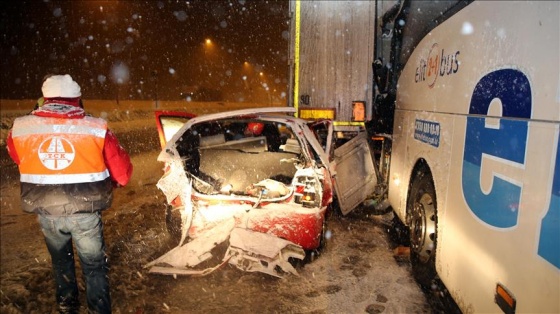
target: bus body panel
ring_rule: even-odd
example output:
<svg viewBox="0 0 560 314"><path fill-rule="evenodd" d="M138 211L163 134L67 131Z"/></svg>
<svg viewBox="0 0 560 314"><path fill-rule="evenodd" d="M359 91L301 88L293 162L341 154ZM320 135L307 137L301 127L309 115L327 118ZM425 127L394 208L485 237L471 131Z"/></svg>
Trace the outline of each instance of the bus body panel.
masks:
<svg viewBox="0 0 560 314"><path fill-rule="evenodd" d="M438 212L438 228L436 270L455 300L464 312L500 312L494 296L497 283L507 288L517 300L517 312L560 312L560 235L559 210L560 155L559 151L560 105L560 2L497 2L481 1L472 3L436 28L422 40L410 57L399 79L397 94L389 188L389 200L401 220L406 221L406 203L409 184L414 175L413 168L418 160L424 159L432 172L436 192Z"/></svg>

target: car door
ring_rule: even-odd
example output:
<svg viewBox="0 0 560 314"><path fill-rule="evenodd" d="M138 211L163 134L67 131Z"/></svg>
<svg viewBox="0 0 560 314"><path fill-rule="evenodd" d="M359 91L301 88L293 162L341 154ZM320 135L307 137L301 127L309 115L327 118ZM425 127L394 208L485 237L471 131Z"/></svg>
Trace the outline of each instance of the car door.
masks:
<svg viewBox="0 0 560 314"><path fill-rule="evenodd" d="M378 181L377 174L366 132L361 133L343 145L333 150L333 145L334 129L331 121L327 120L323 120L309 123L308 126L311 128L331 162L331 172L333 177L335 192L337 196L339 207L343 215L347 215L349 213L361 203L374 193Z"/></svg>
<svg viewBox="0 0 560 314"><path fill-rule="evenodd" d="M185 112L171 111L155 111L156 123L160 144L163 149L167 143L173 136L186 122L192 118L196 117L196 115L189 113Z"/></svg>
<svg viewBox="0 0 560 314"><path fill-rule="evenodd" d="M335 167L336 173L334 177L335 189L340 209L343 215L348 214L361 203L373 194L377 185L377 174L366 132L362 132L342 146L335 149L334 154Z"/></svg>

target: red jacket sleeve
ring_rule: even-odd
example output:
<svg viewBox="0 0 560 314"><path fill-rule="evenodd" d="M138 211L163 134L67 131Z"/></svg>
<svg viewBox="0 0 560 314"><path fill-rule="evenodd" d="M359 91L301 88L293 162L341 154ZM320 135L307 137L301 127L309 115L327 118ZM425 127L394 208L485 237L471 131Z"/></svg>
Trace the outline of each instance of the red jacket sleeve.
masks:
<svg viewBox="0 0 560 314"><path fill-rule="evenodd" d="M17 151L16 151L12 136L12 130L10 130L7 137L7 142L6 146L8 151L8 153L12 160L18 165L20 164L19 156L17 155Z"/></svg>
<svg viewBox="0 0 560 314"><path fill-rule="evenodd" d="M106 165L113 181L124 187L129 181L132 175L133 166L127 153L120 145L115 135L108 129L105 138L105 144L103 152Z"/></svg>

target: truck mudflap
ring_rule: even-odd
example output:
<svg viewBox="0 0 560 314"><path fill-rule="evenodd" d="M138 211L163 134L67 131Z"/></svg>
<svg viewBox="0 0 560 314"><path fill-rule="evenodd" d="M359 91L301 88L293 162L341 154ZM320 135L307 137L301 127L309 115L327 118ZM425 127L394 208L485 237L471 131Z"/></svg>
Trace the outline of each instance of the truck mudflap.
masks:
<svg viewBox="0 0 560 314"><path fill-rule="evenodd" d="M229 260L229 263L244 271L251 272L260 272L281 278L287 273L298 275L297 271L290 263L289 259L294 258L302 260L305 258L305 253L302 247L292 242L267 234L240 228L235 228L230 235L230 245L225 255L224 260Z"/></svg>
<svg viewBox="0 0 560 314"><path fill-rule="evenodd" d="M302 247L292 242L267 234L240 228L234 228L235 221L231 219L224 222L192 241L176 247L155 260L145 265L144 268L150 268L149 273L155 273L171 275L180 275L203 276L209 274L229 262L231 264L244 271L251 272L261 272L280 278L289 273L299 275L290 262L290 258L304 260L305 253ZM206 269L194 269L193 267L213 257L211 253L212 249L229 239L229 246L220 264Z"/></svg>

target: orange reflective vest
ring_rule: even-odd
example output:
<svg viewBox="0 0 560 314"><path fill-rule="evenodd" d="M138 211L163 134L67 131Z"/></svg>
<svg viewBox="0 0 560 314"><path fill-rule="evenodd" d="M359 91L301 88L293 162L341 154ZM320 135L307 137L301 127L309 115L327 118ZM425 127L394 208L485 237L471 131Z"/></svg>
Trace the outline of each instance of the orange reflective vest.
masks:
<svg viewBox="0 0 560 314"><path fill-rule="evenodd" d="M15 119L12 131L12 136L15 148L20 159L19 169L21 182L40 184L65 184L94 182L101 181L109 177L109 172L104 161L103 150L107 125L106 121L102 119L86 116L80 119L67 119L30 115Z"/></svg>

